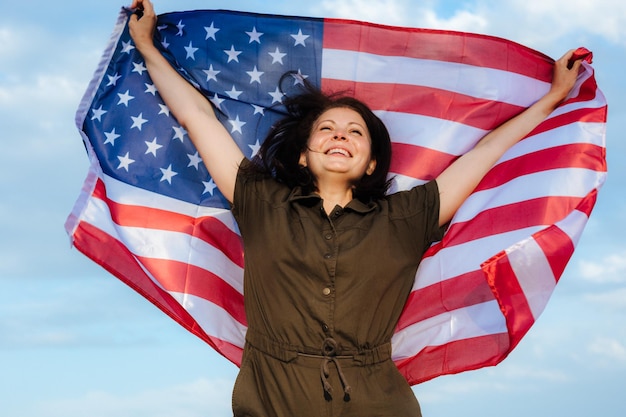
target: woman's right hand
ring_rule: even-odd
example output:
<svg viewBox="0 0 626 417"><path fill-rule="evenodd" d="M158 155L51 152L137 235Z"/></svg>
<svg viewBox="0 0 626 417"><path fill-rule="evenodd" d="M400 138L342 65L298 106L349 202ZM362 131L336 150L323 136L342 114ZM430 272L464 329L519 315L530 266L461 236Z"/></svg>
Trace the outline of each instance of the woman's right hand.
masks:
<svg viewBox="0 0 626 417"><path fill-rule="evenodd" d="M130 16L129 25L130 34L137 48L141 51L142 48L153 45L153 39L157 18L152 4L150 0L132 0L131 9L138 9L143 11L141 17L136 13L134 13Z"/></svg>

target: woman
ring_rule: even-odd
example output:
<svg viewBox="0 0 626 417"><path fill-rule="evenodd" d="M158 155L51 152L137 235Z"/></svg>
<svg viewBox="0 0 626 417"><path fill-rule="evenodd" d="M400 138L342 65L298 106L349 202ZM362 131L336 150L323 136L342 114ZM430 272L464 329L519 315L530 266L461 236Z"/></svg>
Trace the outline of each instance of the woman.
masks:
<svg viewBox="0 0 626 417"><path fill-rule="evenodd" d="M194 143L217 186L230 203L243 239L245 252L244 289L248 329L241 368L233 393L233 408L235 416L420 416L420 409L414 394L391 360L390 339L410 290L419 261L430 244L442 238L443 228L486 173L506 151L545 119L569 93L579 72L580 60L567 69L573 49L556 62L551 90L527 110L486 135L471 151L467 152L431 182L400 193L386 195L391 146L389 136L382 122L363 104L349 97L327 97L312 89L285 102L289 115L273 128L254 161L248 161L217 118L210 103L169 65L152 43L156 19L150 0L134 0L132 7L142 10L142 17L131 16L129 31L161 96Z"/></svg>

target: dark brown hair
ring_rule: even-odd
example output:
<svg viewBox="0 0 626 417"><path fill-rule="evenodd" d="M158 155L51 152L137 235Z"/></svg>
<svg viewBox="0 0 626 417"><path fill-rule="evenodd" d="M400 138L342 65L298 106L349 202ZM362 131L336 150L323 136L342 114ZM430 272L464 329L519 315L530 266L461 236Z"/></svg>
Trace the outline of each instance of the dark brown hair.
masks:
<svg viewBox="0 0 626 417"><path fill-rule="evenodd" d="M326 95L309 83L305 83L304 92L293 96L287 96L283 102L287 114L272 127L256 156L252 159L254 170L270 176L292 188L299 186L303 188L303 192L308 193L316 190L315 178L308 168L299 164L300 154L306 150L310 134L314 123L322 113L333 108L349 108L359 113L365 122L371 138L371 156L376 162L375 171L370 175L365 174L353 190L354 197L366 202L384 197L391 182L387 179L391 160L391 143L388 131L383 122L362 102L350 96L343 94Z"/></svg>

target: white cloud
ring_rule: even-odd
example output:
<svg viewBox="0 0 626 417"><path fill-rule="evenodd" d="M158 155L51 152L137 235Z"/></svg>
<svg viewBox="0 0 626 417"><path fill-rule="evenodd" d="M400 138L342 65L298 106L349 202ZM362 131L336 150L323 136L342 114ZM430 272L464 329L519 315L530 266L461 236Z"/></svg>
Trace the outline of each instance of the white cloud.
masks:
<svg viewBox="0 0 626 417"><path fill-rule="evenodd" d="M18 41L19 37L15 31L11 28L7 27L0 27L0 61L4 64L10 61L14 55L19 49Z"/></svg>
<svg viewBox="0 0 626 417"><path fill-rule="evenodd" d="M94 391L86 393L80 397L42 402L33 407L31 415L50 417L108 417L112 416L121 417L174 417L221 417L232 416L229 399L231 395L233 381L224 379L209 380L205 379L199 379L186 384L156 389L151 389L138 392L120 394L103 391Z"/></svg>
<svg viewBox="0 0 626 417"><path fill-rule="evenodd" d="M517 0L510 3L513 10L518 10L525 20L531 22L537 22L537 26L544 25L550 30L543 30L549 35L559 35L576 32L581 30L599 35L613 42L624 44L624 38L626 34L626 3L622 0L597 0L593 1L583 0Z"/></svg>
<svg viewBox="0 0 626 417"><path fill-rule="evenodd" d="M318 7L322 9L322 13L327 16L331 16L394 25L400 25L406 22L407 15L405 1L391 0L385 0L373 2L364 2L360 0L324 0Z"/></svg>
<svg viewBox="0 0 626 417"><path fill-rule="evenodd" d="M408 26L446 30L479 31L487 26L487 21L481 16L464 9L455 10L451 17L447 18L439 16L435 10L436 1L423 1L418 4L407 0L389 0L373 2L365 2L361 0L324 0L319 7L321 7L324 15L372 22L391 25Z"/></svg>
<svg viewBox="0 0 626 417"><path fill-rule="evenodd" d="M471 12L467 10L457 10L452 17L446 19L437 16L435 12L431 10L424 10L423 15L420 19L420 25L424 27L428 28L469 32L484 32L489 25L487 19L483 16Z"/></svg>
<svg viewBox="0 0 626 417"><path fill-rule="evenodd" d="M626 364L626 346L621 341L610 338L598 338L588 345L588 349L591 353L599 356L607 361L610 366L614 366L618 363Z"/></svg>
<svg viewBox="0 0 626 417"><path fill-rule="evenodd" d="M601 0L597 1L577 0L515 0L506 2L489 0L478 2L455 3L453 7L436 0L417 2L406 0L388 0L376 2L367 2L356 0L324 0L321 4L315 6L315 10L321 9L323 14L330 17L340 17L386 24L461 31L479 33L506 38L534 48L552 53L563 53L568 48L581 45L589 46L590 38L596 36L613 43L620 43L626 47L626 3L621 0Z"/></svg>
<svg viewBox="0 0 626 417"><path fill-rule="evenodd" d="M1 157L0 161L29 160L33 161L50 160L51 155L67 154L67 146L80 148L79 137L74 127L73 121L75 112L96 66L101 53L98 42L88 41L79 37L68 39L57 33L49 32L41 28L25 26L5 27L0 29L0 46L6 40L10 46L0 47L0 61L3 67L0 71L0 124L6 139L20 137L20 145L6 149ZM91 45L91 49L83 47L85 42ZM88 61L90 65L80 65Z"/></svg>
<svg viewBox="0 0 626 417"><path fill-rule="evenodd" d="M587 294L584 299L600 307L609 309L615 312L618 310L626 311L626 288L618 288L596 294Z"/></svg>
<svg viewBox="0 0 626 417"><path fill-rule="evenodd" d="M581 277L585 280L600 284L605 283L626 283L626 251L606 255L604 258L595 261L587 260L581 260L579 263L579 272Z"/></svg>
<svg viewBox="0 0 626 417"><path fill-rule="evenodd" d="M516 362L510 358L496 366L460 374L441 377L425 384L425 390L419 385L414 388L420 402L431 403L444 403L450 401L450 398L469 397L486 392L503 393L527 392L536 390L538 386L545 384L561 384L571 381L571 377L563 372L558 366L532 366L527 363L520 365L521 361Z"/></svg>

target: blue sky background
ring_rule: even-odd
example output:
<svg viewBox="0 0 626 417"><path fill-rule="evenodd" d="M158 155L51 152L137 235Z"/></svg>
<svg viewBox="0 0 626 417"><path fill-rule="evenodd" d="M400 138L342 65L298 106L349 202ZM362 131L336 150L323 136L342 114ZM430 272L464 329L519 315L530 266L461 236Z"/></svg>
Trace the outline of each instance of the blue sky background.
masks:
<svg viewBox="0 0 626 417"><path fill-rule="evenodd" d="M92 417L229 416L231 392L237 369L138 295L70 247L63 225L76 199L89 164L73 120L75 112L107 42L122 3L117 0L80 1L74 0L21 2L0 0L0 299L0 415L6 417ZM426 417L461 416L520 416L619 417L626 415L624 392L626 379L626 147L624 137L626 133L626 2L619 0L408 1L324 0L308 2L280 1L155 0L158 12L210 8L223 8L269 13L350 18L397 25L478 32L514 40L557 58L570 47L585 46L594 51L597 82L609 101L608 146L609 177L576 252L542 317L516 350L499 366L442 378L414 387Z"/></svg>

